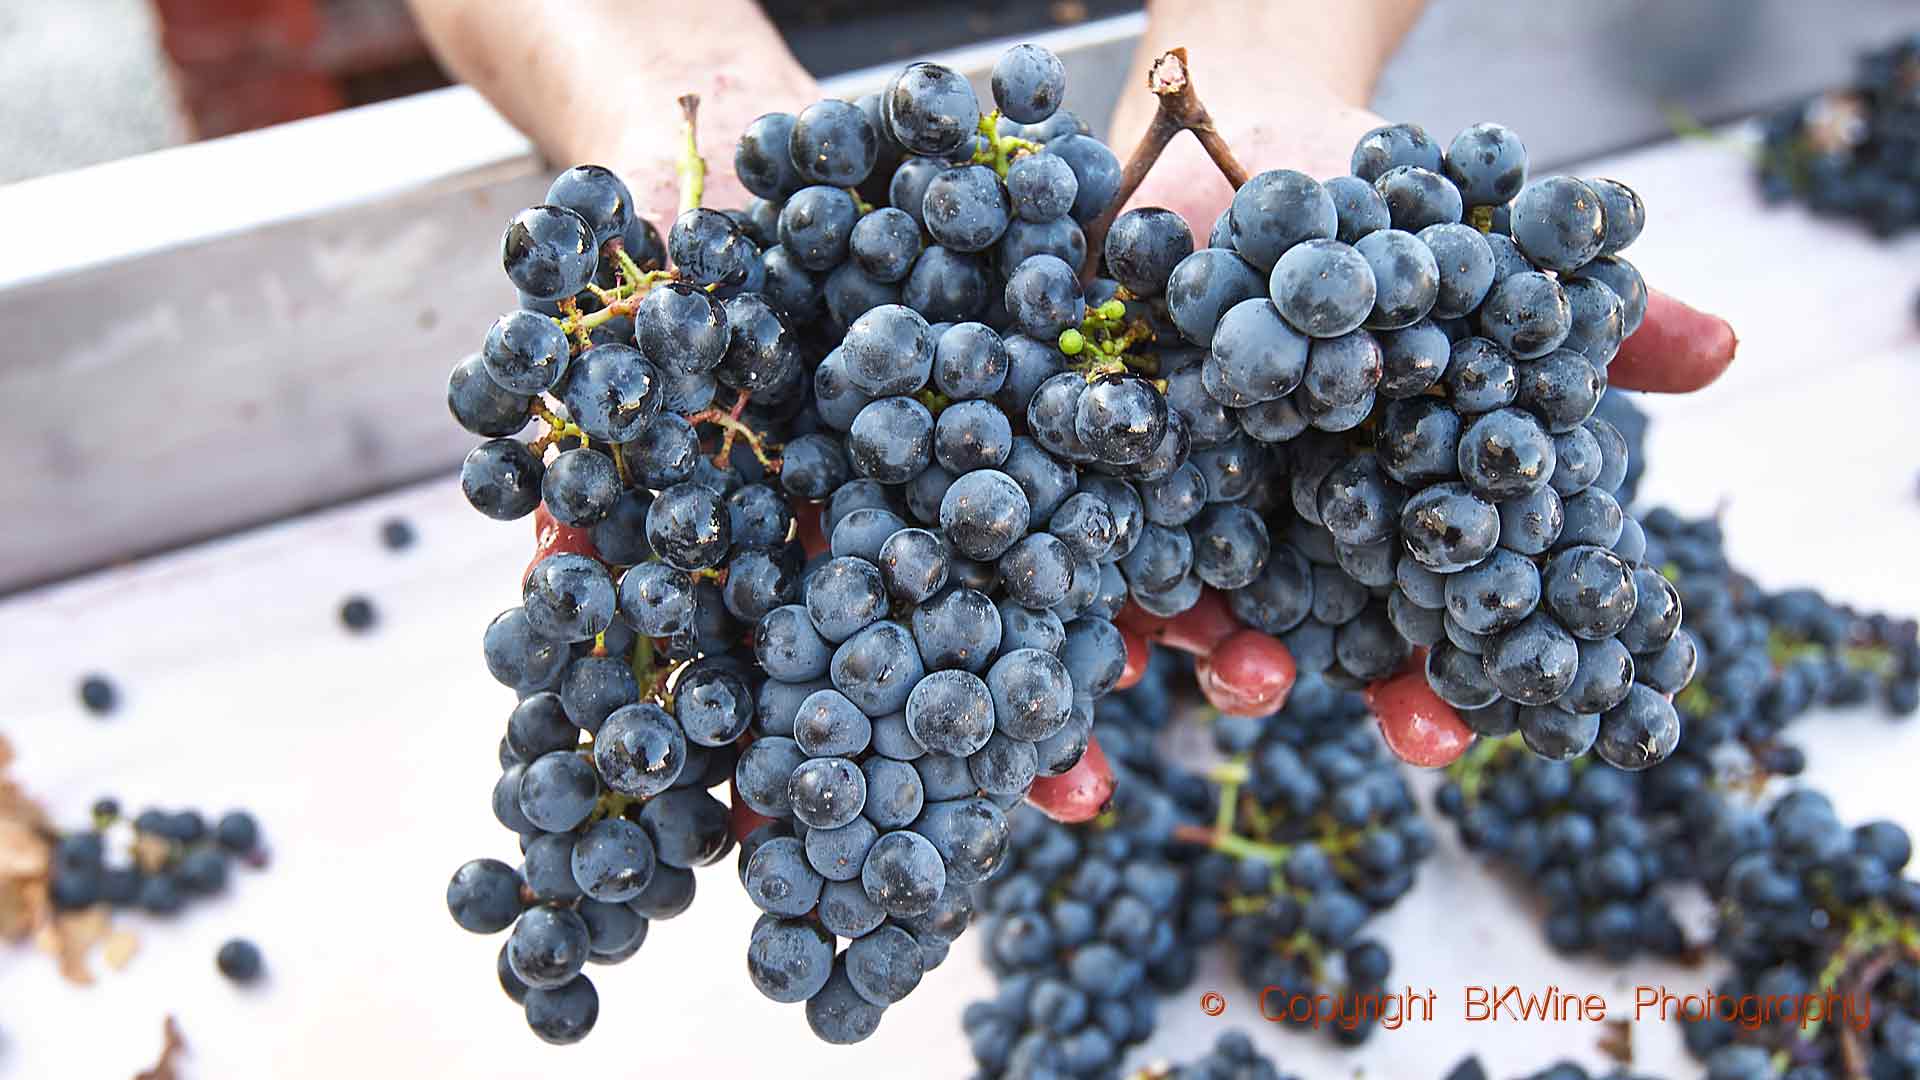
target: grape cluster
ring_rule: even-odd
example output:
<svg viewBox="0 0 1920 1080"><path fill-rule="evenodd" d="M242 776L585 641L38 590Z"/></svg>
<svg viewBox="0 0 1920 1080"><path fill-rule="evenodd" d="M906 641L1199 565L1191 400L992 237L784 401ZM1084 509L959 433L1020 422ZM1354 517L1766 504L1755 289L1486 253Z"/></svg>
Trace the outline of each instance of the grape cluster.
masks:
<svg viewBox="0 0 1920 1080"><path fill-rule="evenodd" d="M1102 700L1097 710L1101 742L1119 779L1110 808L1089 824L1062 826L1026 811L1016 816L1008 869L980 891L987 962L1001 982L996 997L970 1006L962 1019L982 1077L1114 1076L1127 1047L1149 1038L1159 995L1176 992L1190 981L1199 952L1215 942L1227 943L1247 984L1301 994L1378 992L1389 974L1388 949L1361 934L1367 919L1405 894L1433 841L1403 781L1371 732L1360 699L1319 680L1304 681L1281 712L1265 718L1216 717L1214 741L1229 762L1209 773L1193 773L1176 764L1159 738L1185 695L1192 666L1177 667L1164 652L1156 655L1136 685ZM1191 1068L1257 1067L1236 1051ZM1373 1029L1364 1022L1335 1032L1342 1041L1359 1042Z"/></svg>
<svg viewBox="0 0 1920 1080"><path fill-rule="evenodd" d="M1561 947L1591 948L1616 961L1638 948L1669 952L1677 943L1669 915L1649 891L1636 937L1621 899L1583 895L1603 882L1626 883L1629 853L1637 853L1647 888L1690 882L1714 900L1718 917L1710 947L1732 962L1734 972L1714 990L1726 997L1839 993L1872 1000L1867 1029L1853 1032L1844 1021L1804 1026L1787 1016L1753 1026L1717 1021L1685 1025L1688 1044L1716 1080L1827 1080L1845 1075L1906 1076L1920 1069L1920 952L1920 884L1902 877L1912 854L1910 836L1892 821L1846 827L1820 792L1795 788L1768 805L1761 797L1765 780L1801 773L1807 756L1792 738L1796 723L1815 707L1878 703L1896 718L1912 715L1920 675L1915 620L1858 612L1807 589L1769 592L1728 561L1722 524L1655 508L1644 513L1645 561L1673 582L1690 614L1691 630L1675 635L1697 654L1699 676L1674 701L1688 723L1688 739L1670 759L1635 775L1580 761L1567 796L1553 803L1541 793L1568 789L1556 764L1534 760L1497 741L1475 746L1452 770L1438 800L1468 843L1529 876L1549 901L1548 940ZM1606 407L1621 431L1637 445L1646 419L1621 396L1609 393ZM1610 805L1584 828L1566 821L1584 789L1598 785ZM1562 848L1585 837L1593 843L1569 865ZM1585 1074L1563 1064L1541 1076L1574 1078Z"/></svg>
<svg viewBox="0 0 1920 1080"><path fill-rule="evenodd" d="M1720 526L1710 518L1689 523L1659 507L1647 513L1650 558L1659 558L1698 618L1702 675L1676 702L1691 727L1688 741L1670 759L1637 775L1590 763L1578 771L1519 752L1515 738L1481 741L1453 766L1436 799L1439 807L1458 827L1465 845L1515 872L1547 902L1546 937L1557 948L1622 961L1642 951L1673 957L1699 945L1684 938L1662 895L1677 883L1714 884L1702 869L1729 859L1719 845L1740 814L1740 793L1774 776L1795 776L1805 767L1805 751L1787 739L1790 726L1813 707L1858 705L1868 701L1877 682L1888 707L1909 710L1914 644L1912 622L1883 616L1861 617L1804 590L1770 595L1725 562Z"/></svg>
<svg viewBox="0 0 1920 1080"><path fill-rule="evenodd" d="M1796 773L1791 748L1779 749L1778 736L1791 722L1814 705L1849 706L1877 699L1895 716L1910 716L1920 704L1920 630L1914 619L1861 613L1830 601L1808 587L1770 592L1728 563L1721 524L1713 518L1688 520L1662 507L1646 513L1647 559L1672 580L1692 616L1693 628L1682 640L1699 654L1702 677L1675 699L1704 749L1736 737L1754 748L1773 744L1787 766L1769 771Z"/></svg>
<svg viewBox="0 0 1920 1080"><path fill-rule="evenodd" d="M1118 161L1057 108L1065 87L1059 61L1043 50L1020 46L1003 57L995 78L996 111L983 114L965 79L934 64L909 65L877 96L857 104L821 102L794 116L762 116L741 140L735 167L757 199L746 218L775 220L767 261L798 266L774 299L784 315L830 346L811 371L811 429L784 446L780 483L818 522L825 549L803 567L795 600L763 613L752 633L763 711L735 778L740 802L770 820L742 870L749 894L773 919L798 920L818 903L828 947L810 946L808 1020L831 1043L863 1039L966 925L973 890L1007 860L1012 828L1005 817L1037 780L1072 770L1090 743L1094 703L1121 679L1128 654L1113 619L1125 597L1117 564L1138 541L1142 519L1123 479L1085 475L1050 449L1028 404L1063 373L1087 391L1087 408L1067 407L1055 420L1115 468L1139 464L1165 438L1165 417L1147 431L1139 402L1159 396L1138 376L1068 372L1057 347L977 320L1055 337L1086 319L1077 270L1085 252L1081 223L1100 213L1117 192ZM827 175L816 169L829 147L878 146ZM874 208L842 189L880 189L891 206ZM830 934L850 939L836 967Z"/></svg>
<svg viewBox="0 0 1920 1080"><path fill-rule="evenodd" d="M1683 956L1701 943L1687 941L1662 895L1682 883L1712 886L1701 870L1726 856L1711 849L1727 815L1738 809L1737 794L1775 776L1795 776L1805 768L1806 753L1788 737L1790 726L1815 706L1857 706L1877 696L1895 716L1910 714L1920 666L1920 645L1913 620L1855 613L1804 588L1772 594L1728 562L1722 527L1716 519L1688 520L1660 506L1644 513L1645 561L1672 582L1690 614L1691 629L1676 632L1673 645L1694 657L1700 674L1674 700L1689 735L1673 757L1636 775L1588 763L1580 771L1520 753L1514 738L1482 740L1451 768L1436 804L1456 824L1466 845L1512 871L1547 902L1546 937L1558 950L1596 953L1617 963L1641 952ZM1637 445L1646 420L1629 402L1609 393L1619 425Z"/></svg>
<svg viewBox="0 0 1920 1080"><path fill-rule="evenodd" d="M1640 198L1619 182L1552 177L1527 183L1525 148L1510 130L1487 123L1464 130L1444 149L1412 124L1372 130L1353 152L1353 174L1323 183L1283 169L1251 178L1213 229L1212 244L1176 266L1168 305L1183 334L1208 350L1198 377L1222 437L1279 446L1291 476L1268 500L1294 512L1252 582L1228 596L1245 623L1284 637L1300 667L1357 686L1393 673L1420 647L1430 686L1482 735L1520 729L1534 753L1564 761L1593 749L1618 767L1645 768L1673 751L1680 725L1665 696L1682 689L1690 672L1669 653L1681 620L1678 596L1641 560L1643 538L1615 497L1629 466L1626 439L1595 411L1606 385L1606 367L1645 314L1646 290L1636 270L1619 255L1645 224Z"/></svg>
<svg viewBox="0 0 1920 1080"><path fill-rule="evenodd" d="M1860 56L1855 83L1787 106L1763 121L1758 177L1762 194L1771 201L1802 200L1817 213L1857 219L1878 235L1892 235L1920 223L1920 35L1910 35Z"/></svg>
<svg viewBox="0 0 1920 1080"><path fill-rule="evenodd" d="M1212 1047L1203 1055L1189 1062L1177 1065L1153 1065L1131 1074L1128 1080L1294 1080L1292 1074L1282 1073L1273 1062L1257 1051L1249 1037L1240 1031L1228 1031L1219 1036Z"/></svg>
<svg viewBox="0 0 1920 1080"><path fill-rule="evenodd" d="M1193 848L1179 839L1180 826L1195 826L1206 814L1206 783L1152 748L1152 725L1163 723L1173 698L1173 664L1157 659L1137 686L1102 700L1098 708L1100 727L1120 780L1108 810L1091 822L1071 827L1051 821L1029 807L1012 814L1013 836L1007 866L980 891L984 956L999 985L995 998L971 1004L961 1018L981 1077L1115 1076L1127 1049L1147 1039L1155 1029L1159 995L1183 989L1193 978L1198 945L1184 934Z"/></svg>
<svg viewBox="0 0 1920 1080"><path fill-rule="evenodd" d="M1155 1028L1159 994L1175 991L1191 981L1195 960L1192 943L1182 940L1180 919L1187 879L1166 837L1127 820L1123 809L1115 823L1071 827L1053 823L1028 807L1014 816L1016 848L1008 869L982 892L986 962L999 980L996 997L968 1006L962 1021L982 1077L1113 1076L1126 1050L1148 1038ZM1133 799L1166 797L1131 777L1123 789Z"/></svg>
<svg viewBox="0 0 1920 1080"><path fill-rule="evenodd" d="M1848 829L1822 794L1801 788L1784 795L1763 812L1725 806L1715 818L1707 874L1721 914L1716 946L1734 965L1733 973L1715 990L1724 996L1845 994L1864 1028L1834 1017L1823 1024L1800 1025L1788 1019L1751 1027L1719 1019L1686 1025L1687 1046L1707 1063L1710 1076L1732 1080L1835 1080L1842 1076L1909 1076L1920 1073L1920 892L1920 881L1900 877L1911 858L1911 839L1905 830L1891 821L1874 821Z"/></svg>
<svg viewBox="0 0 1920 1080"><path fill-rule="evenodd" d="M1519 1080L1659 1080L1649 1074L1634 1072L1624 1067L1618 1067L1602 1073L1591 1072L1585 1067L1570 1061L1562 1061L1538 1072L1529 1074ZM1445 1080L1488 1080L1489 1075L1477 1057L1470 1056L1454 1066L1446 1075Z"/></svg>
<svg viewBox="0 0 1920 1080"><path fill-rule="evenodd" d="M158 915L174 915L195 898L211 897L225 891L233 861L262 866L264 857L258 825L251 813L241 810L228 811L211 824L199 811L145 809L129 822L123 819L117 801L104 798L95 805L91 827L57 836L49 870L49 896L56 909L76 910L104 903L116 909L136 909Z"/></svg>
<svg viewBox="0 0 1920 1080"><path fill-rule="evenodd" d="M1370 917L1394 904L1412 888L1418 866L1433 849L1433 837L1392 757L1384 752L1360 697L1319 680L1303 680L1281 712L1260 722L1217 720L1216 744L1232 757L1212 774L1205 827L1181 829L1179 835L1205 849L1194 862L1186 933L1197 943L1225 942L1246 985L1277 988L1284 995L1379 993L1389 976L1391 956L1384 944L1363 934ZM1351 1044L1365 1040L1374 1029L1370 1017L1350 1026L1328 1025L1333 1038Z"/></svg>
<svg viewBox="0 0 1920 1080"><path fill-rule="evenodd" d="M1623 962L1642 952L1669 957L1682 956L1691 946L1660 887L1690 877L1693 844L1684 834L1685 822L1671 814L1655 813L1643 805L1641 778L1599 763L1578 769L1526 753L1511 739L1480 742L1449 771L1449 779L1435 795L1440 812L1454 821L1467 848L1511 870L1546 902L1545 937L1555 949L1569 953L1592 952L1612 962ZM1642 775L1648 777L1677 763L1677 758Z"/></svg>
<svg viewBox="0 0 1920 1080"><path fill-rule="evenodd" d="M679 915L694 899L693 868L717 862L733 848L728 807L707 792L733 779L740 739L753 720L759 680L745 636L755 619L793 595L802 558L787 500L769 480L771 435L786 423L749 397L784 361L788 383L798 385L797 345L713 250L709 219L694 211L669 236L684 272L662 272L668 251L649 224L634 215L625 184L605 169L585 165L560 174L542 205L516 215L503 240L503 262L523 301L490 329L482 352L456 366L449 380L449 410L466 429L488 439L465 460L461 485L474 508L495 519L535 517L536 555L523 580L523 603L494 618L482 641L489 672L519 696L499 745L500 775L491 800L497 820L520 836L522 862L474 859L454 874L446 897L457 924L477 933L514 929L498 958L498 977L538 1035L557 1044L582 1039L598 1017L598 997L582 966L623 961L639 950L651 921ZM513 438L537 414L547 431L529 443Z"/></svg>

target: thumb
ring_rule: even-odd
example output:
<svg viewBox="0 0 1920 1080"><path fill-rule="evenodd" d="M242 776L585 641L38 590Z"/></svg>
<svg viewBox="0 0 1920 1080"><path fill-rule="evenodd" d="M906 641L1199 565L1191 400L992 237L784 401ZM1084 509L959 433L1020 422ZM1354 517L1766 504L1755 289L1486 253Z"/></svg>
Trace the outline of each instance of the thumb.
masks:
<svg viewBox="0 0 1920 1080"><path fill-rule="evenodd" d="M1196 679L1210 703L1227 715L1266 716L1281 708L1294 684L1298 669L1289 651L1276 638L1240 624L1219 592L1207 587L1194 607L1169 619L1151 615L1130 603L1117 620L1125 633L1143 641L1170 646L1196 655Z"/></svg>
<svg viewBox="0 0 1920 1080"><path fill-rule="evenodd" d="M1091 736L1080 761L1060 776L1036 778L1028 792L1027 802L1053 820L1069 824L1087 821L1099 815L1111 799L1116 785L1116 778L1096 736Z"/></svg>

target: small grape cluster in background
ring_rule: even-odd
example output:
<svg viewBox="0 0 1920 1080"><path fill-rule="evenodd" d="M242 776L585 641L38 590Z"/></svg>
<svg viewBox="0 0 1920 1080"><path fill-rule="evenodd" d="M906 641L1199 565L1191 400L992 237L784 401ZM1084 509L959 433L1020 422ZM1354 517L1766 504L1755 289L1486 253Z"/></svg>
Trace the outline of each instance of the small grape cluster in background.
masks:
<svg viewBox="0 0 1920 1080"><path fill-rule="evenodd" d="M227 887L231 862L263 866L265 857L256 820L245 810L228 811L211 824L199 811L146 809L129 822L123 820L117 801L106 798L95 804L92 827L57 836L49 888L56 909L74 910L104 903L116 908L136 908L157 916L178 913L192 898L216 895Z"/></svg>
<svg viewBox="0 0 1920 1080"><path fill-rule="evenodd" d="M1817 213L1855 219L1879 236L1890 236L1920 224L1920 34L1862 54L1853 85L1826 91L1784 108L1764 120L1758 176L1762 193L1771 201L1799 200Z"/></svg>
<svg viewBox="0 0 1920 1080"><path fill-rule="evenodd" d="M1676 585L1693 623L1700 674L1676 699L1688 735L1671 758L1637 774L1540 760L1505 740L1483 740L1451 767L1436 800L1470 849L1488 856L1546 903L1543 931L1554 948L1620 963L1645 953L1683 959L1712 952L1732 961L1734 973L1715 988L1724 995L1842 993L1872 999L1871 1027L1860 1034L1837 1022L1804 1031L1790 1023L1749 1030L1722 1023L1686 1024L1687 1045L1707 1064L1712 1078L1819 1080L1851 1075L1906 1076L1920 1069L1920 883L1900 876L1911 866L1911 837L1890 820L1845 827L1824 795L1803 785L1776 789L1804 771L1805 714L1817 707L1881 706L1895 720L1912 717L1920 684L1920 639L1914 619L1856 612L1804 588L1771 593L1730 564L1718 520L1689 520L1659 506L1644 513L1648 562ZM1704 940L1689 939L1668 904L1675 891L1702 890L1715 906L1714 930ZM1622 430L1643 431L1645 424L1621 401Z"/></svg>
<svg viewBox="0 0 1920 1080"><path fill-rule="evenodd" d="M1248 985L1299 995L1378 992L1389 975L1389 949L1363 932L1367 920L1403 896L1433 842L1405 784L1384 752L1358 696L1309 678L1272 717L1213 719L1215 747L1226 759L1216 768L1195 773L1174 761L1160 739L1173 717L1196 712L1192 669L1162 652L1138 684L1101 701L1096 720L1118 780L1111 805L1090 823L1054 823L1029 806L1012 812L1013 842L1005 868L978 891L982 947L998 993L967 1008L961 1019L982 1078L1116 1075L1127 1050L1152 1036L1162 998L1188 989L1204 950L1224 943ZM1364 1041L1374 1025L1363 1023L1331 1030L1344 1044Z"/></svg>
<svg viewBox="0 0 1920 1080"><path fill-rule="evenodd" d="M1857 220L1878 237L1893 237L1920 223L1920 35L1914 35L1861 55L1856 82L1787 106L1764 120L1757 178L1763 195L1769 202L1800 201L1818 214ZM1915 294L1913 312L1920 322L1920 293Z"/></svg>
<svg viewBox="0 0 1920 1080"><path fill-rule="evenodd" d="M266 866L267 855L256 819L246 810L231 810L211 821L199 811L147 808L128 821L115 798L102 798L95 803L90 827L52 835L46 888L53 910L70 915L96 909L139 912L162 917L174 916L195 900L221 895L227 888L233 863L256 869ZM236 937L218 951L215 968L238 984L259 980L265 967L257 945Z"/></svg>

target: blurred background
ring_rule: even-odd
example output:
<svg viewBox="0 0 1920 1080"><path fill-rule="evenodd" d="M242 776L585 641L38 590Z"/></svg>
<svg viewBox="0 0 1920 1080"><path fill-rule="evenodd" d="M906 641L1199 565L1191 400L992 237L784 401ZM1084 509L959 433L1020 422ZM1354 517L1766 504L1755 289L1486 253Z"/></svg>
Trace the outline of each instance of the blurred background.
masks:
<svg viewBox="0 0 1920 1080"><path fill-rule="evenodd" d="M403 0L89 0L72 4L6 0L0 17L0 184L198 140L223 136L444 87L450 81L430 55ZM1396 117L1412 102L1444 111L1428 123L1450 130L1445 110L1546 75L1584 105L1567 151L1589 154L1659 135L1663 108L1683 107L1702 120L1726 119L1831 84L1849 68L1854 52L1904 27L1912 6L1902 0L1859 0L1820 6L1781 0L1618 0L1603 4L1517 0L1434 0L1381 92L1376 111ZM881 0L768 0L763 5L806 68L823 77L975 43L1136 14L1142 5L1124 0L933 0L904 7Z"/></svg>

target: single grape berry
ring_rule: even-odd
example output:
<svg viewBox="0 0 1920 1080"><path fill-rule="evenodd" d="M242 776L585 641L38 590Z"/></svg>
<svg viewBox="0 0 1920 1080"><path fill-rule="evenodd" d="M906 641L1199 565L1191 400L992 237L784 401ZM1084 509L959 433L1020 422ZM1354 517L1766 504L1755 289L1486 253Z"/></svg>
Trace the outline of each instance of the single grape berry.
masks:
<svg viewBox="0 0 1920 1080"><path fill-rule="evenodd" d="M812 183L842 188L858 184L868 176L879 154L879 134L858 104L828 99L811 104L798 114L791 129L788 148L794 167L802 178Z"/></svg>
<svg viewBox="0 0 1920 1080"><path fill-rule="evenodd" d="M371 630L377 620L377 613L370 599L362 595L354 595L345 600L340 607L339 616L342 623L347 630L354 633L363 633Z"/></svg>
<svg viewBox="0 0 1920 1080"><path fill-rule="evenodd" d="M1039 45L1021 44L1007 50L996 63L991 76L991 87L996 106L1008 119L1021 124L1035 124L1047 119L1058 110L1066 92L1066 72L1063 64L1053 52Z"/></svg>
<svg viewBox="0 0 1920 1080"><path fill-rule="evenodd" d="M882 111L890 131L899 144L911 153L942 157L955 153L975 134L979 123L979 105L969 82L957 72L937 64L922 62L909 65L891 80L881 96Z"/></svg>
<svg viewBox="0 0 1920 1080"><path fill-rule="evenodd" d="M511 220L502 238L502 262L509 278L521 292L537 300L557 300L577 294L587 286L596 271L598 242L589 223L576 212L561 206L543 205L524 209Z"/></svg>
<svg viewBox="0 0 1920 1080"><path fill-rule="evenodd" d="M115 685L104 675L92 674L86 676L81 680L78 691L81 702L88 711L98 715L105 715L112 712L118 707L119 693Z"/></svg>
<svg viewBox="0 0 1920 1080"><path fill-rule="evenodd" d="M1601 253L1608 235L1603 203L1590 186L1572 177L1556 176L1529 185L1513 200L1510 235L1531 263L1543 269L1561 272L1573 272Z"/></svg>
<svg viewBox="0 0 1920 1080"><path fill-rule="evenodd" d="M405 518L393 517L382 523L381 532L382 543L388 550L397 551L404 550L412 546L417 537L412 523Z"/></svg>
<svg viewBox="0 0 1920 1080"><path fill-rule="evenodd" d="M1527 154L1524 146L1516 134L1504 126L1493 123L1479 123L1466 128L1454 137L1446 152L1445 172L1458 188L1466 205L1471 207L1500 206L1509 202L1519 193L1526 178Z"/></svg>
<svg viewBox="0 0 1920 1080"><path fill-rule="evenodd" d="M1272 299L1284 317L1300 332L1315 338L1333 338L1357 329L1372 312L1376 298L1376 281L1366 258L1353 247L1330 239L1308 239L1287 249L1273 267L1271 282Z"/></svg>
<svg viewBox="0 0 1920 1080"><path fill-rule="evenodd" d="M544 465L523 444L513 439L499 438L481 444L468 454L461 468L461 484L464 495L475 509L494 520L513 520L531 513L540 502Z"/></svg>
<svg viewBox="0 0 1920 1080"><path fill-rule="evenodd" d="M233 982L247 984L255 982L263 975L264 969L262 956L257 946L247 939L235 938L228 941L221 946L216 955L216 965L221 974Z"/></svg>

